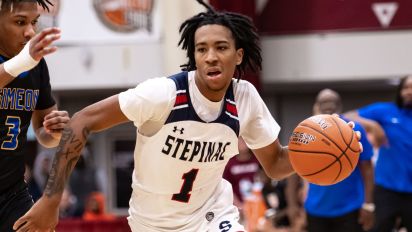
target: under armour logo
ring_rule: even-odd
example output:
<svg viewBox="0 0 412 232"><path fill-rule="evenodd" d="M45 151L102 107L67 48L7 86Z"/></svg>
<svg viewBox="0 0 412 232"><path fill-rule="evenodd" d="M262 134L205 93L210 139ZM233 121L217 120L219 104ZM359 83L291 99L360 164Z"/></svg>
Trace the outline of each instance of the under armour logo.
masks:
<svg viewBox="0 0 412 232"><path fill-rule="evenodd" d="M178 129L177 126L174 126L173 132L180 131L180 134L183 134L184 128Z"/></svg>

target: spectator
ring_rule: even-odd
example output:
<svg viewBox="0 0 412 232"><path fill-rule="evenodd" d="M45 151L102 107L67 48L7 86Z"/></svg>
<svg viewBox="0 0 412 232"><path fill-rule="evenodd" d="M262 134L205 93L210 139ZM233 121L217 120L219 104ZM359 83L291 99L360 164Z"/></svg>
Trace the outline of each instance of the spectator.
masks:
<svg viewBox="0 0 412 232"><path fill-rule="evenodd" d="M49 174L49 171L51 167L51 162L53 155L51 151L49 150L44 150L37 154L35 161L34 160L33 173L33 178L42 192L45 187Z"/></svg>
<svg viewBox="0 0 412 232"><path fill-rule="evenodd" d="M251 193L254 180L256 174L259 169L259 164L257 160L242 138L240 136L238 146L239 154L230 159L226 167L224 172L223 177L231 183L233 188L234 196L234 204L239 208L241 213L243 206L244 198L250 195Z"/></svg>
<svg viewBox="0 0 412 232"><path fill-rule="evenodd" d="M262 192L264 184L263 179L261 179L262 174L267 178L262 169L260 169L256 175L256 181L252 184L251 194L245 197L243 205L244 206L243 211L245 218L245 223L246 231L254 232L254 231L258 230L258 226L259 222L264 216L267 209L265 202L264 196Z"/></svg>
<svg viewBox="0 0 412 232"><path fill-rule="evenodd" d="M86 205L85 211L83 215L83 219L87 221L110 221L115 219L115 216L110 214L106 212L105 205L105 199L103 194L99 192L92 192L89 196Z"/></svg>
<svg viewBox="0 0 412 232"><path fill-rule="evenodd" d="M74 217L76 208L75 207L76 201L77 201L75 196L72 193L68 187L66 187L63 192L62 197L62 199L59 206L59 218L70 218Z"/></svg>
<svg viewBox="0 0 412 232"><path fill-rule="evenodd" d="M344 115L353 120L358 120L372 136L375 143L379 148L378 156L375 169L375 185L376 223L373 232L381 232L391 231L394 227L399 216L401 223L408 231L412 231L412 129L412 74L401 79L397 90L395 102L384 102L374 103L350 112Z"/></svg>
<svg viewBox="0 0 412 232"><path fill-rule="evenodd" d="M363 146L363 151L360 155L359 163L350 176L338 183L328 186L321 186L309 183L307 196L304 205L307 215L307 226L308 232L328 232L332 231L337 232L359 232L370 229L373 225L373 212L374 208L373 201L373 169L371 159L373 155L373 151L372 147L368 141L364 130L359 124L355 123L354 130L361 133L361 142ZM341 113L342 107L341 99L338 93L330 89L324 89L318 93L313 109L314 114L328 114Z"/></svg>
<svg viewBox="0 0 412 232"><path fill-rule="evenodd" d="M27 182L28 190L32 198L35 203L41 196L42 194L42 191L36 181L34 180L32 170L29 165L25 164L25 170L24 177L26 184Z"/></svg>
<svg viewBox="0 0 412 232"><path fill-rule="evenodd" d="M285 195L286 203L287 201L286 208L286 213L290 226L290 232L296 232L307 231L303 229L306 228L306 216L305 211L303 207L303 204L307 196L307 190L308 184L296 174L294 174L286 179Z"/></svg>
<svg viewBox="0 0 412 232"><path fill-rule="evenodd" d="M82 217L84 212L87 199L91 193L99 190L97 186L96 179L96 175L92 159L92 155L89 151L88 147L85 147L82 152L82 154L79 158L79 160L75 167L68 183L72 193L75 197L77 199L75 203L74 208L73 217Z"/></svg>
<svg viewBox="0 0 412 232"><path fill-rule="evenodd" d="M261 216L259 221L258 226L259 231L265 231L269 228L274 231L292 231L291 225L291 221L287 216L286 186L287 183L286 180L277 181L270 179L261 169L258 174L260 182L262 183L261 192L263 198L262 199L265 206L266 211Z"/></svg>

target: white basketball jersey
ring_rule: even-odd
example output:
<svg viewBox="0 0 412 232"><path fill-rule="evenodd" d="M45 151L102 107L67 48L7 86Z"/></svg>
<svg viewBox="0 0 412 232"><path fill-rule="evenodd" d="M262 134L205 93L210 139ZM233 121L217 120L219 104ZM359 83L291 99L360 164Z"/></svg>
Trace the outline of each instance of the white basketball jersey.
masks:
<svg viewBox="0 0 412 232"><path fill-rule="evenodd" d="M230 184L222 179L224 168L229 159L238 153L238 138L241 130L233 84L229 87L224 98L221 113L214 121L206 122L199 117L192 103L189 91L188 72L183 72L170 77L175 83L174 97L170 104L163 100L171 109L158 109L160 113L166 110L166 114L155 118L160 120L164 117L163 124L154 134L146 135L138 131L134 157L133 190L129 212L129 223L133 231L199 231L208 223L213 221L213 217L218 217L220 212L213 211L214 205L219 203L222 209L232 207L233 202ZM137 127L144 127L144 119L135 115L137 110L132 106L135 93L130 90L119 95L119 102L122 110L129 119L134 121ZM252 144L256 147L269 144L275 140L279 131L279 127L264 106L266 123L270 123L269 128L262 134L266 136L259 144ZM263 132L257 127L255 133L245 133L245 141L252 141L259 139L252 134ZM145 105L137 107L145 110Z"/></svg>

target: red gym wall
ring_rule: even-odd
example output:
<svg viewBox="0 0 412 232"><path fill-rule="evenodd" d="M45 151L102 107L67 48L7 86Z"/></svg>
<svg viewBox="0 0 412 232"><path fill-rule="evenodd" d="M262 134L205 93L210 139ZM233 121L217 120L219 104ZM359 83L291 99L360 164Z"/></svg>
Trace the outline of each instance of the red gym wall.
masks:
<svg viewBox="0 0 412 232"><path fill-rule="evenodd" d="M237 12L245 14L254 19L258 26L260 33L269 35L284 34L306 33L324 31L337 31L341 30L346 31L390 30L397 29L412 29L412 1L408 0L394 0L390 1L374 0L280 0L273 1L268 0L264 8L260 13L256 13L255 0L230 1L226 0L210 0L210 3L218 9L223 9Z"/></svg>

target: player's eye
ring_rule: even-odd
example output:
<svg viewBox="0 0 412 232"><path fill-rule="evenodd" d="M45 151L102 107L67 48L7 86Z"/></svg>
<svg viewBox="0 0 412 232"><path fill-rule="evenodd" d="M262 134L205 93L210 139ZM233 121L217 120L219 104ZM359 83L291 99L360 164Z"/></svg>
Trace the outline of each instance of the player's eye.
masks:
<svg viewBox="0 0 412 232"><path fill-rule="evenodd" d="M36 20L33 20L31 24L35 26L35 24L36 26L38 22L37 18Z"/></svg>
<svg viewBox="0 0 412 232"><path fill-rule="evenodd" d="M196 51L200 53L203 53L207 50L205 48L199 47L201 48L197 48Z"/></svg>
<svg viewBox="0 0 412 232"><path fill-rule="evenodd" d="M23 20L17 20L15 23L20 26L22 26L26 24L27 23Z"/></svg>

